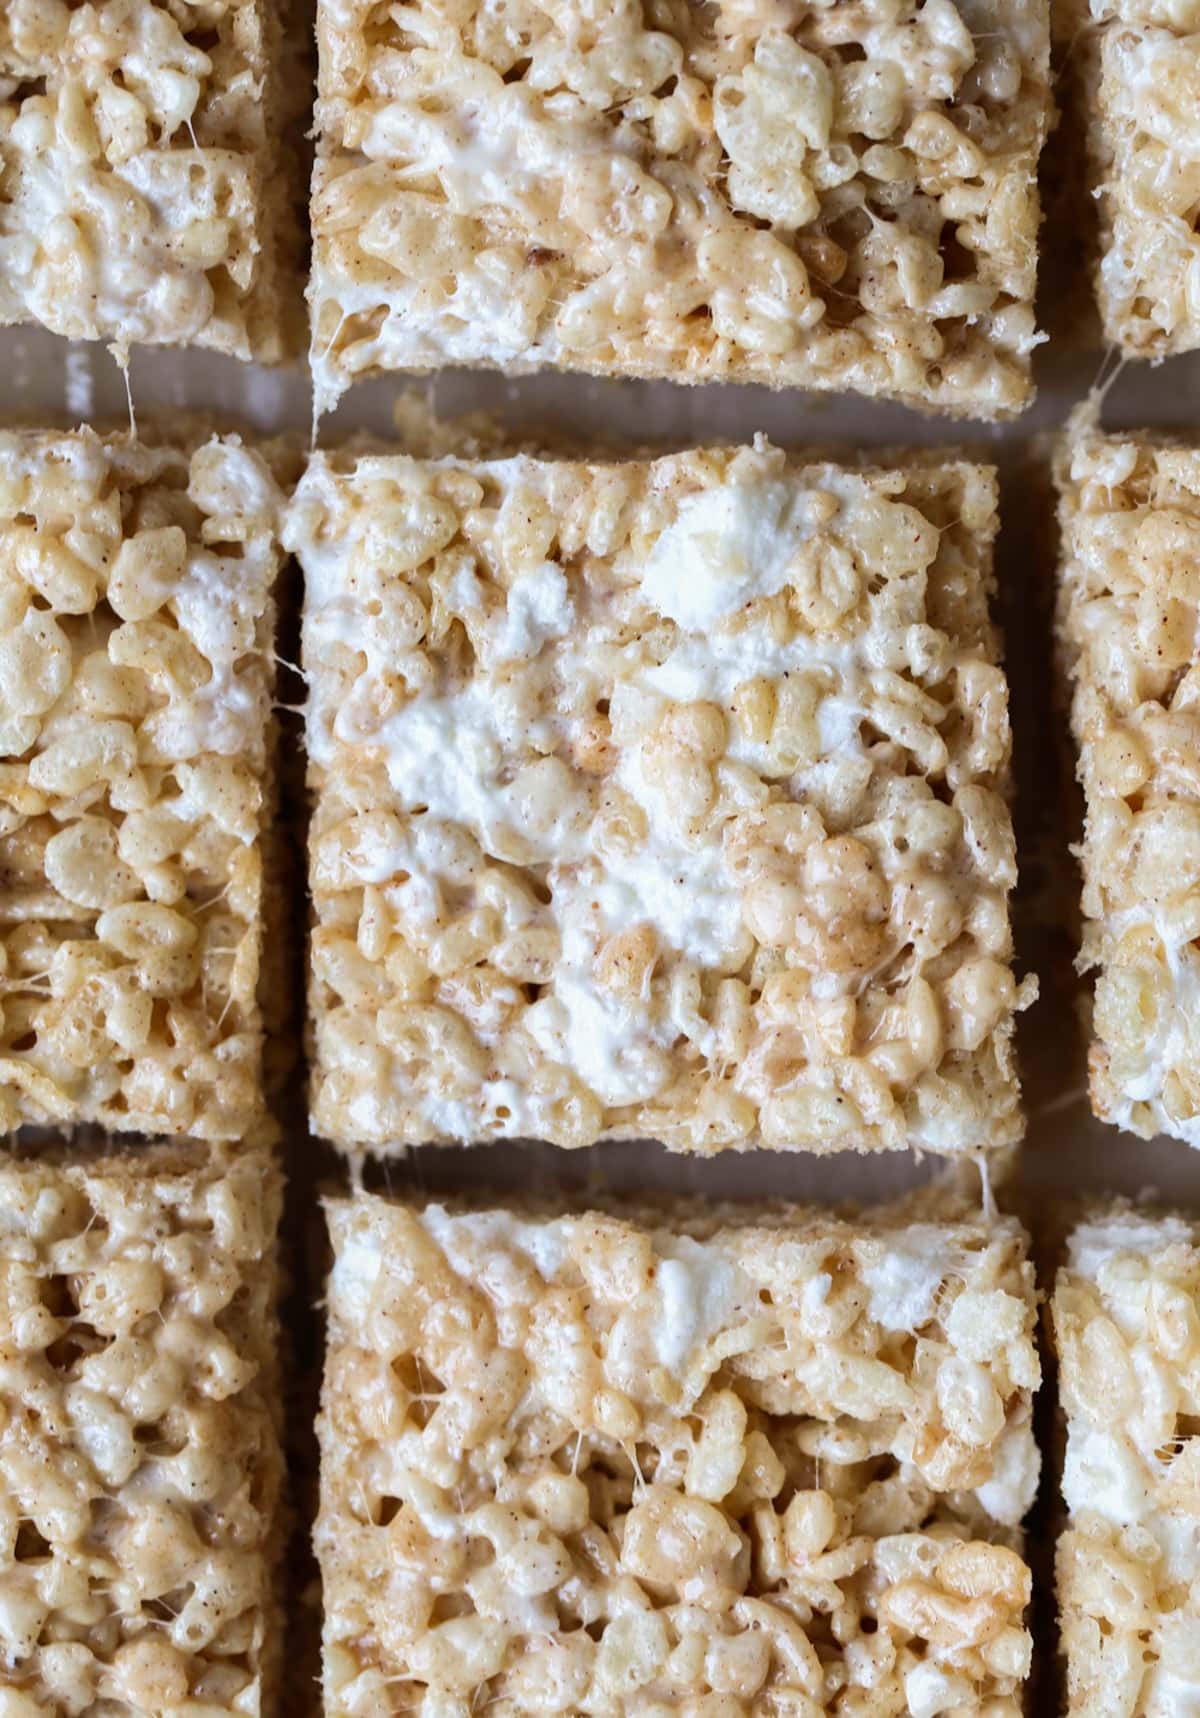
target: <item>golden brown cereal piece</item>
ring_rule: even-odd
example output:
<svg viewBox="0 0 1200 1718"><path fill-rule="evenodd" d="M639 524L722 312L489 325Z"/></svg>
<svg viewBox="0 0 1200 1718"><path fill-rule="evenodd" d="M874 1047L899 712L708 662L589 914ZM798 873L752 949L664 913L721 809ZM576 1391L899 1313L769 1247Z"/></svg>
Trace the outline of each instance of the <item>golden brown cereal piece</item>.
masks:
<svg viewBox="0 0 1200 1718"><path fill-rule="evenodd" d="M81 434L0 434L0 1133L26 1122L98 1122L116 1130L242 1139L262 1109L259 984L264 892L263 827L270 792L274 616L271 590L281 561L276 532L282 496L266 457L229 436L184 449Z"/></svg>
<svg viewBox="0 0 1200 1718"><path fill-rule="evenodd" d="M54 1713L172 1714L272 1713L278 1679L282 1618L276 1587L281 1456L276 1314L275 1234L280 1204L279 1175L265 1152L224 1161L199 1148L162 1147L116 1160L73 1154L35 1162L0 1162L0 1709L12 1718Z"/></svg>
<svg viewBox="0 0 1200 1718"><path fill-rule="evenodd" d="M1200 1573L1196 1520L1200 1512L1200 1446L1194 1437L1200 1421L1200 1248L1193 1220L1119 1205L1082 1223L1074 1232L1052 1296L1052 1317L1067 1438L1062 1493L1070 1516L1057 1553L1058 1592L1071 1717L1102 1711L1135 1717L1183 1710L1197 1683L1197 1585Z"/></svg>
<svg viewBox="0 0 1200 1718"><path fill-rule="evenodd" d="M318 157L313 187L312 360L321 410L361 375L466 362L519 371L547 364L604 375L737 380L895 396L924 407L982 417L1013 414L1029 400L1038 219L1037 163L1050 112L1048 0L779 0L775 3L610 0L591 8L529 0L421 0L399 9L374 0L320 0Z"/></svg>
<svg viewBox="0 0 1200 1718"><path fill-rule="evenodd" d="M1200 955L1200 678L1196 642L1200 552L1200 452L1132 435L1104 437L1085 427L1061 446L1057 470L1062 549L1059 619L1062 649L1073 686L1072 719L1087 810L1083 850L1085 932L1079 966L1097 971L1090 1066L1092 1105L1097 1115L1145 1138L1161 1132L1200 1145Z"/></svg>
<svg viewBox="0 0 1200 1718"><path fill-rule="evenodd" d="M304 28L302 7L287 0L95 0L69 7L60 0L6 0L0 11L0 324L36 322L73 339L108 339L123 358L132 344L188 344L269 362L293 355L302 336L296 200L300 167L288 135L306 84L293 36Z"/></svg>
<svg viewBox="0 0 1200 1718"><path fill-rule="evenodd" d="M1200 347L1200 239L1195 228L1200 197L1200 7L1195 0L1090 0L1073 0L1077 27L1071 50L1086 89L1084 111L1092 180L1099 199L1100 254L1096 271L1096 289L1106 337L1130 356L1156 358Z"/></svg>
<svg viewBox="0 0 1200 1718"><path fill-rule="evenodd" d="M1032 1268L1014 1223L846 1221L795 1209L746 1216L728 1208L666 1227L661 1219L408 1209L362 1193L326 1206L336 1255L328 1287L329 1342L322 1418L322 1497L316 1537L324 1584L325 1710L329 1718L382 1717L417 1710L609 1715L682 1711L737 1715L858 1711L930 1718L945 1710L1017 1718L1031 1651L1023 1616L1031 1585L1016 1528L1036 1489L1038 1459L1030 1428L1031 1396L1039 1381Z"/></svg>
<svg viewBox="0 0 1200 1718"><path fill-rule="evenodd" d="M1016 871L1009 811L1007 690L988 613L996 493L991 471L962 463L874 472L801 464L765 444L620 464L313 455L284 534L305 568L310 780L316 797L310 834L312 1107L315 1130L350 1151L436 1141L537 1137L574 1147L606 1136L653 1137L682 1152L746 1147L971 1150L1013 1142L1023 1129L1012 1056L1013 1015L1031 993L1013 979L1007 899Z"/></svg>

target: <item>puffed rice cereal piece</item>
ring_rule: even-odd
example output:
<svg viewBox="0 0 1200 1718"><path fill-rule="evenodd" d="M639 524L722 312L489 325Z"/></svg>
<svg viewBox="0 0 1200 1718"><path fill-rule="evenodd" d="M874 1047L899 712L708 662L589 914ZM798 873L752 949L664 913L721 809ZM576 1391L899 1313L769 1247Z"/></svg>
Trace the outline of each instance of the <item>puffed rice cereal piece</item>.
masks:
<svg viewBox="0 0 1200 1718"><path fill-rule="evenodd" d="M1097 970L1090 1059L1092 1107L1098 1116L1145 1138L1162 1132L1200 1146L1200 785L1200 656L1196 645L1200 594L1200 451L1134 435L1103 436L1086 427L1063 441L1057 463L1061 536L1060 640L1073 688L1072 720L1087 811L1082 849L1084 933L1079 967Z"/></svg>
<svg viewBox="0 0 1200 1718"><path fill-rule="evenodd" d="M797 1208L760 1213L728 1207L697 1217L540 1216L532 1212L411 1209L365 1193L326 1205L333 1242L317 1544L324 1582L324 1678L326 1718L424 1714L721 1715L1019 1715L1031 1644L1023 1619L1031 1585L1016 1529L1035 1492L1039 1462L1029 1422L1038 1377L1033 1272L1017 1225L880 1216L853 1223Z"/></svg>
<svg viewBox="0 0 1200 1718"><path fill-rule="evenodd" d="M1032 991L1013 980L1007 899L1016 871L1009 811L1007 689L988 612L996 496L991 470L959 463L878 471L800 464L764 444L610 465L517 457L479 460L315 453L290 507L284 539L304 565L310 782L312 1116L316 1132L348 1150L530 1136L576 1147L606 1136L653 1137L682 1152L746 1147L968 1150L1010 1143L1023 1131L1012 1051L1013 1017Z"/></svg>
<svg viewBox="0 0 1200 1718"><path fill-rule="evenodd" d="M277 1584L282 1474L277 1343L275 1237L280 1205L279 1175L265 1151L225 1163L196 1147L159 1147L119 1159L92 1158L74 1150L54 1159L0 1160L0 1711L8 1718L98 1713L159 1718L270 1715L275 1709L283 1625Z"/></svg>
<svg viewBox="0 0 1200 1718"><path fill-rule="evenodd" d="M303 176L290 129L307 94L305 77L296 74L300 9L289 0L44 0L6 0L0 8L0 324L35 322L69 338L109 340L123 362L132 344L195 345L270 363L292 355L303 342L298 202Z"/></svg>
<svg viewBox="0 0 1200 1718"><path fill-rule="evenodd" d="M1081 78L1091 178L1099 207L1099 249L1094 281L1106 337L1130 356L1155 359L1200 347L1200 240L1195 215L1200 203L1200 4L1195 0L1089 0L1073 0L1078 25L1070 48Z"/></svg>
<svg viewBox="0 0 1200 1718"><path fill-rule="evenodd" d="M1057 1549L1057 1579L1071 1718L1103 1712L1111 1718L1144 1718L1186 1712L1200 1696L1200 1385L1200 1239L1194 1220L1120 1205L1084 1221L1070 1237L1066 1266L1058 1272L1051 1308L1066 1445L1062 1487L1069 1518Z"/></svg>
<svg viewBox="0 0 1200 1718"><path fill-rule="evenodd" d="M273 584L282 559L276 533L282 498L268 455L227 436L187 448L140 444L85 432L0 434L0 1133L29 1122L97 1122L113 1129L229 1140L243 1137L262 1110L260 972L263 958L264 840L272 793Z"/></svg>
<svg viewBox="0 0 1200 1718"><path fill-rule="evenodd" d="M583 5L541 0L319 0L318 156L313 185L312 361L320 410L362 375L464 362L516 371L551 365L603 375L736 380L894 396L924 407L980 417L1012 415L1030 399L1038 220L1037 163L1050 112L1048 0L715 0L609 0Z"/></svg>

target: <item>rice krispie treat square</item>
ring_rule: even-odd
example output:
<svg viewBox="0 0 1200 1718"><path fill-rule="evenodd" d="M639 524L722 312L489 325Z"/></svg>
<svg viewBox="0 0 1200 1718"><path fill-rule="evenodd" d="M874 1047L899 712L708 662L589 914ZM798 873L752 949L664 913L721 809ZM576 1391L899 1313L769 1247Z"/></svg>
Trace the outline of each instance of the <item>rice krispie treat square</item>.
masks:
<svg viewBox="0 0 1200 1718"><path fill-rule="evenodd" d="M1057 469L1061 534L1060 640L1073 689L1072 720L1087 811L1082 849L1084 933L1080 969L1097 969L1090 1062L1092 1107L1097 1115L1145 1138L1161 1132L1200 1146L1200 949L1200 654L1197 647L1197 611L1200 601L1200 451L1130 435L1105 437L1087 428L1062 444Z"/></svg>
<svg viewBox="0 0 1200 1718"><path fill-rule="evenodd" d="M283 1630L277 1578L282 1470L276 1316L275 1232L280 1208L280 1180L266 1153L224 1163L197 1149L161 1147L139 1156L0 1163L0 1709L9 1718L92 1713L168 1716L273 1713Z"/></svg>
<svg viewBox="0 0 1200 1718"><path fill-rule="evenodd" d="M372 0L319 0L318 156L313 185L312 357L319 409L328 408L354 379L379 371L474 363L518 371L548 364L603 375L736 380L894 396L920 406L981 417L1013 414L1029 400L1038 219L1037 164L1050 110L1048 0L786 0L765 7L735 1L611 0L585 10L524 0L419 0L400 9Z"/></svg>
<svg viewBox="0 0 1200 1718"><path fill-rule="evenodd" d="M1013 1142L1023 1130L1012 1053L1013 1014L1030 993L1013 980L1007 898L1016 870L1006 791L1010 745L1006 685L988 612L996 496L992 471L961 463L878 471L800 464L764 444L625 463L314 454L284 529L306 572L304 658L309 685L312 1095L315 1130L348 1150L522 1136L581 1146L606 1136L657 1137L673 1149L905 1147L952 1153Z"/></svg>
<svg viewBox="0 0 1200 1718"><path fill-rule="evenodd" d="M852 1224L802 1210L642 1220L405 1208L364 1193L326 1207L333 1241L317 1548L323 1572L325 1711L329 1718L381 1718L405 1712L822 1714L982 1713L1018 1718L1031 1647L1023 1616L1031 1587L1016 1528L1035 1492L1039 1462L1030 1428L1031 1394L1038 1384L1033 1273L1014 1223L868 1221Z"/></svg>
<svg viewBox="0 0 1200 1718"><path fill-rule="evenodd" d="M260 978L265 903L264 850L272 789L273 584L282 558L276 534L282 497L267 456L225 436L185 448L79 434L0 434L0 1131L33 1122L97 1122L113 1129L225 1139L243 1138L262 1108Z"/></svg>
<svg viewBox="0 0 1200 1718"><path fill-rule="evenodd" d="M303 342L297 199L304 176L289 134L309 91L302 61L303 11L290 0L96 0L68 5L59 0L6 0L0 11L0 324L34 322L73 339L108 339L124 362L132 344L189 344L268 362L291 356Z"/></svg>
<svg viewBox="0 0 1200 1718"><path fill-rule="evenodd" d="M1200 1627L1200 1378L1195 1359L1200 1340L1200 1239L1194 1221L1120 1205L1081 1224L1070 1238L1067 1262L1058 1274L1051 1309L1066 1437L1063 1494L1069 1518L1057 1551L1058 1590L1070 1714L1118 1713L1140 1718L1186 1710L1200 1684L1196 1645Z"/></svg>
<svg viewBox="0 0 1200 1718"><path fill-rule="evenodd" d="M1076 0L1069 12L1079 24L1070 52L1079 59L1091 175L1099 206L1099 248L1096 285L1105 336L1130 356L1157 358L1200 347L1200 236L1196 231L1200 194L1200 10L1193 0L1090 0Z"/></svg>

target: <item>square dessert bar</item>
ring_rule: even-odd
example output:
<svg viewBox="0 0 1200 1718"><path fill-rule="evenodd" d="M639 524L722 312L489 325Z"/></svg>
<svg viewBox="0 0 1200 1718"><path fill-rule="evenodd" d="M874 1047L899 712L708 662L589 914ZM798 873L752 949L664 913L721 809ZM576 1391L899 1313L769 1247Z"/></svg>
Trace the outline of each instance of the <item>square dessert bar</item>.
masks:
<svg viewBox="0 0 1200 1718"><path fill-rule="evenodd" d="M405 1208L365 1194L326 1207L333 1241L317 1548L323 1572L325 1713L331 1718L411 1712L820 1714L975 1712L1017 1718L1031 1651L1023 1615L1031 1588L1016 1528L1035 1491L1039 1461L1030 1428L1031 1395L1039 1381L1032 1268L1016 1225L888 1220L851 1223L800 1210L666 1222Z"/></svg>
<svg viewBox="0 0 1200 1718"><path fill-rule="evenodd" d="M1073 688L1072 717L1087 808L1082 850L1084 932L1080 969L1098 969L1090 1060L1092 1105L1097 1115L1145 1138L1163 1132L1200 1146L1200 951L1200 660L1196 642L1200 594L1200 451L1133 436L1103 437L1086 429L1063 444L1057 462L1061 535L1060 640Z"/></svg>
<svg viewBox="0 0 1200 1718"><path fill-rule="evenodd" d="M1051 1310L1067 1439L1062 1487L1069 1520L1057 1546L1057 1578L1070 1714L1117 1713L1138 1717L1184 1710L1199 1682L1195 1642L1200 1625L1200 1446L1195 1435L1200 1423L1200 1246L1194 1221L1119 1206L1080 1225L1070 1238L1067 1262L1057 1277Z"/></svg>
<svg viewBox="0 0 1200 1718"><path fill-rule="evenodd" d="M303 341L297 198L304 174L287 136L307 92L298 45L284 36L292 0L98 0L67 6L56 0L8 0L0 10L0 324L35 322L69 338L110 340L123 359L132 344L195 344L243 358L277 361Z"/></svg>
<svg viewBox="0 0 1200 1718"><path fill-rule="evenodd" d="M113 1129L228 1139L242 1138L262 1108L260 980L265 902L264 839L272 787L273 583L282 558L276 537L281 494L266 455L225 437L190 447L154 446L81 434L0 434L0 1132L28 1122L97 1122Z"/></svg>
<svg viewBox="0 0 1200 1718"><path fill-rule="evenodd" d="M91 1712L142 1714L271 1714L279 1675L282 1617L276 1582L281 1472L274 1238L280 1203L280 1181L266 1153L225 1164L194 1148L158 1147L139 1157L0 1162L0 1709L10 1718Z"/></svg>
<svg viewBox="0 0 1200 1718"><path fill-rule="evenodd" d="M1128 355L1153 358L1200 347L1200 240L1196 228L1200 196L1200 128L1195 93L1200 84L1200 10L1189 0L1091 0L1091 17L1083 0L1076 0L1080 29L1070 52L1080 58L1091 175L1099 203L1100 247L1096 284L1105 335Z"/></svg>
<svg viewBox="0 0 1200 1718"><path fill-rule="evenodd" d="M400 8L374 0L319 0L318 157L313 186L312 363L321 410L364 374L464 362L518 371L549 364L600 375L748 381L895 396L922 407L981 417L1013 414L1029 400L1038 220L1037 163L1050 112L1048 0L784 0L774 5L606 0L585 10L527 0L418 0Z"/></svg>
<svg viewBox="0 0 1200 1718"><path fill-rule="evenodd" d="M314 454L284 530L306 573L304 637L313 818L310 831L312 1108L315 1130L348 1150L521 1136L581 1146L606 1136L655 1137L678 1151L748 1146L966 1151L1015 1141L1023 1130L1012 1058L1013 1014L1030 993L1013 980L1007 898L1016 870L1009 814L1007 690L987 609L997 502L992 471L960 462L878 471L801 464L764 444L625 463Z"/></svg>

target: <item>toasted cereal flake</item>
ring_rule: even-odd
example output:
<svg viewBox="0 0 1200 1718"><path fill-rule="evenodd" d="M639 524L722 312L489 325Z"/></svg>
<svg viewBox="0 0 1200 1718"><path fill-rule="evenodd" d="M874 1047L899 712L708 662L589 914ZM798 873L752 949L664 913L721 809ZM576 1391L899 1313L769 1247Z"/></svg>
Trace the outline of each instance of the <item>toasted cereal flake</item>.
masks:
<svg viewBox="0 0 1200 1718"><path fill-rule="evenodd" d="M84 433L0 435L0 1132L28 1122L98 1122L117 1129L224 1139L242 1138L262 1108L259 988L264 901L263 850L271 784L272 586L282 558L275 535L282 497L267 457L229 436L186 448L143 445Z"/></svg>
<svg viewBox="0 0 1200 1718"><path fill-rule="evenodd" d="M934 1714L950 1710L1017 1718L1031 1651L1023 1616L1031 1588L1017 1527L1035 1492L1039 1461L1029 1425L1038 1378L1033 1272L1017 1225L885 1217L854 1224L800 1209L641 1219L413 1209L364 1193L326 1205L333 1246L316 1543L323 1574L325 1712L332 1718L446 1711L596 1715L661 1712Z"/></svg>
<svg viewBox="0 0 1200 1718"><path fill-rule="evenodd" d="M281 1482L275 1248L280 1199L279 1177L265 1154L223 1162L195 1148L157 1148L120 1159L66 1158L0 1164L0 1708L10 1718L39 1714L271 1714L278 1680L282 1617L276 1582Z"/></svg>
<svg viewBox="0 0 1200 1718"><path fill-rule="evenodd" d="M783 0L765 6L722 0L710 6L614 0L586 9L522 0L424 0L399 8L374 0L319 0L318 158L313 186L312 361L321 410L361 375L466 362L517 371L547 364L599 374L749 381L896 396L922 406L982 417L1013 414L1029 400L1038 221L1037 163L1050 112L1048 0Z"/></svg>
<svg viewBox="0 0 1200 1718"><path fill-rule="evenodd" d="M311 821L313 1118L317 1132L350 1150L529 1135L578 1146L603 1136L656 1137L678 1151L737 1147L971 1150L1016 1140L1022 1127L1011 1049L1013 1016L1030 992L1013 981L1007 899L1016 870L1005 792L1009 757L1007 691L987 610L996 501L992 472L960 463L881 472L801 465L762 445L624 464L314 454L291 507L284 538L305 567Z"/></svg>
<svg viewBox="0 0 1200 1718"><path fill-rule="evenodd" d="M1083 854L1085 929L1079 967L1098 970L1090 1063L1092 1105L1097 1115L1145 1138L1163 1132L1200 1146L1200 961L1195 942L1200 926L1200 676L1196 640L1200 546L1200 452L1136 436L1102 436L1086 429L1063 444L1058 461L1062 555L1059 619L1062 647L1073 684L1072 718L1087 809Z"/></svg>
<svg viewBox="0 0 1200 1718"><path fill-rule="evenodd" d="M1080 15L1070 51L1080 61L1091 171L1099 202L1100 248L1096 286L1106 337L1131 356L1156 358L1200 347L1200 240L1195 227L1200 190L1200 9L1192 0L1090 0L1090 12L1077 0Z"/></svg>
<svg viewBox="0 0 1200 1718"><path fill-rule="evenodd" d="M1103 1711L1139 1718L1188 1712L1200 1697L1200 1446L1194 1437L1200 1414L1200 1245L1193 1220L1119 1205L1078 1226L1070 1240L1067 1261L1056 1277L1052 1317L1067 1438L1062 1488L1070 1519L1057 1548L1057 1577L1071 1716Z"/></svg>
<svg viewBox="0 0 1200 1718"><path fill-rule="evenodd" d="M6 0L0 11L0 324L34 322L73 339L109 339L123 357L132 344L187 344L271 362L294 353L300 332L298 162L287 136L306 93L295 36L302 16L287 0L104 0L68 6L57 0Z"/></svg>

